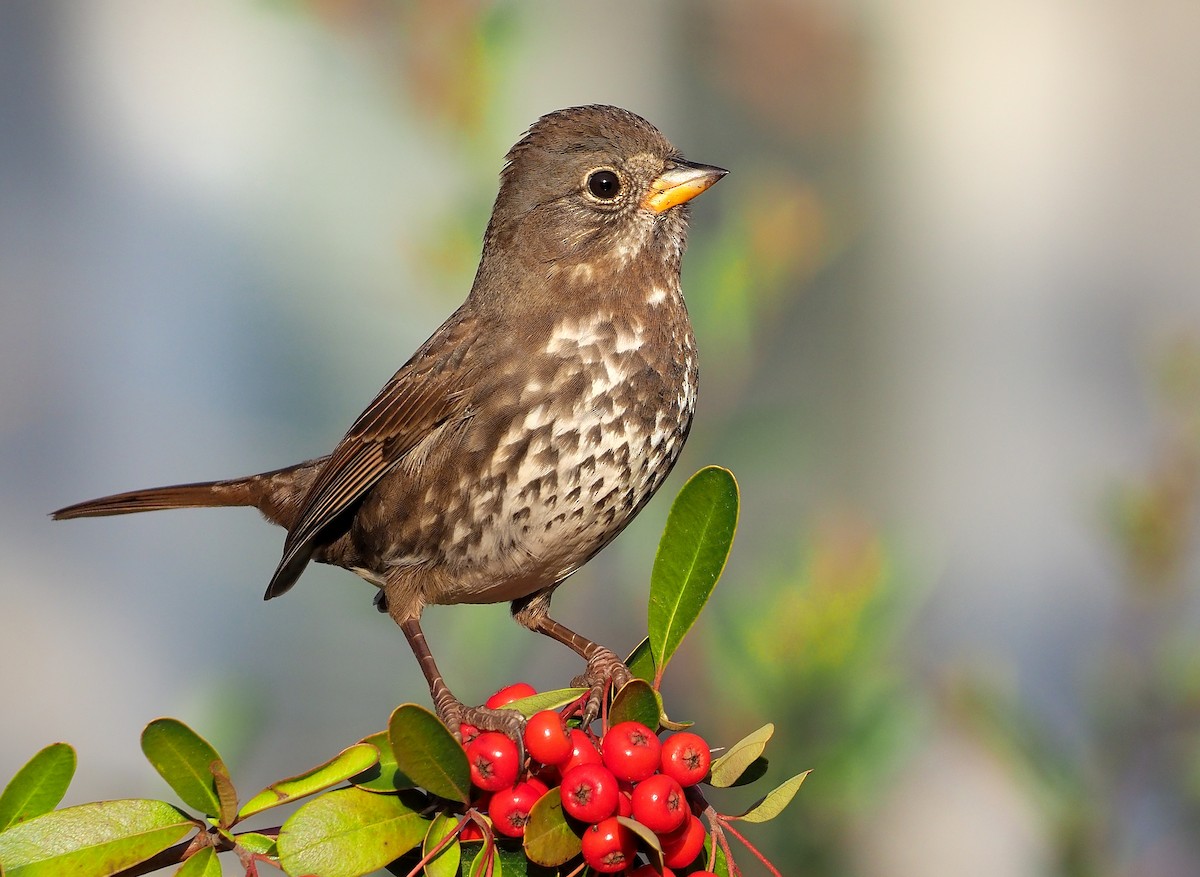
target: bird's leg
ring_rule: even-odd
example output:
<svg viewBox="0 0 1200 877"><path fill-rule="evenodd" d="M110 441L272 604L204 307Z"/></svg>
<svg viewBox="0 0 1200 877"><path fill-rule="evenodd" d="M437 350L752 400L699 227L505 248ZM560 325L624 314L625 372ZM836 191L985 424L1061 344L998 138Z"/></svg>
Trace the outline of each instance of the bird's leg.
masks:
<svg viewBox="0 0 1200 877"><path fill-rule="evenodd" d="M452 694L436 664L417 617L411 617L398 622L426 678L438 717L445 723L455 737L461 740L461 724L470 724L482 730L500 731L514 740L523 756L522 735L526 719L515 710L467 706Z"/></svg>
<svg viewBox="0 0 1200 877"><path fill-rule="evenodd" d="M588 688L589 692L583 716L585 725L599 715L606 690L618 690L633 677L622 660L611 650L582 636L548 616L552 587L512 603L514 617L522 626L555 639L583 657L587 663L585 672L571 681L574 686Z"/></svg>

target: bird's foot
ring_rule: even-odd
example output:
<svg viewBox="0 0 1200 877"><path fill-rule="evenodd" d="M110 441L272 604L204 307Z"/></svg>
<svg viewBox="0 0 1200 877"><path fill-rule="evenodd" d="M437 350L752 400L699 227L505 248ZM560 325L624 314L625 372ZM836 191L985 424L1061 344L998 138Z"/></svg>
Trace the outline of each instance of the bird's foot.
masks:
<svg viewBox="0 0 1200 877"><path fill-rule="evenodd" d="M493 709L482 706L471 707L452 697L437 704L437 715L459 741L463 742L462 725L469 725L481 731L499 731L514 741L523 754L523 735L526 719L520 712L510 709Z"/></svg>
<svg viewBox="0 0 1200 877"><path fill-rule="evenodd" d="M614 692L618 691L633 678L627 666L615 653L605 647L597 647L587 661L587 668L584 673L572 680L572 685L589 689L583 712L583 721L585 727L600 715L605 696L610 691Z"/></svg>

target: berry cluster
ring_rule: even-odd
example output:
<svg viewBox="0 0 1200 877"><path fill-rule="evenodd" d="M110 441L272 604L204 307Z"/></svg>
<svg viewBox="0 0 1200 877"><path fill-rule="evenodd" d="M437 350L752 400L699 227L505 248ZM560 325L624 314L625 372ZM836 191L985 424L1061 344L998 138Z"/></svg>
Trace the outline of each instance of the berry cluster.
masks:
<svg viewBox="0 0 1200 877"><path fill-rule="evenodd" d="M661 740L652 729L636 721L623 721L609 727L598 737L586 729L570 726L560 713L547 709L528 718L523 740L527 758L523 764L516 743L499 732L481 732L466 724L461 729L472 781L480 793L473 806L488 815L495 833L514 838L523 838L533 805L553 788L559 789L562 809L580 837L583 861L595 872L625 874L634 877L672 877L674 869L689 867L699 859L707 834L699 816L703 798L689 796L688 789L707 778L711 761L709 745L698 735L683 730ZM645 852L649 862L639 862L639 835L620 817L632 819L657 837L663 855L660 869L657 852ZM529 685L518 683L495 693L485 704L496 709L535 693ZM478 839L479 828L468 823L460 839ZM708 877L710 871L691 871L692 877Z"/></svg>

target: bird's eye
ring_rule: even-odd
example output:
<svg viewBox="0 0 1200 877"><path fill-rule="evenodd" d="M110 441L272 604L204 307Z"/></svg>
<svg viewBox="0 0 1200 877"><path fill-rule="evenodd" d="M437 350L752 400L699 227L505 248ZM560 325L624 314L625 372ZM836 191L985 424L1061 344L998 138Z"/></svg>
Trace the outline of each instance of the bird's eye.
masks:
<svg viewBox="0 0 1200 877"><path fill-rule="evenodd" d="M621 193L621 182L617 173L610 169L601 169L593 172L588 176L587 185L589 192L599 200L610 201L614 199Z"/></svg>

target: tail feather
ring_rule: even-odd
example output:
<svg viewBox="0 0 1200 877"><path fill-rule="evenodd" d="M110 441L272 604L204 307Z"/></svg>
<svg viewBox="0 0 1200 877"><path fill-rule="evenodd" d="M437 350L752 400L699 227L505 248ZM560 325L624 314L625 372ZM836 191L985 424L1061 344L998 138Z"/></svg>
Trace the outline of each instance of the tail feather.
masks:
<svg viewBox="0 0 1200 877"><path fill-rule="evenodd" d="M74 504L52 512L51 517L56 520L116 515L180 508L246 506L257 506L260 491L251 490L249 480L203 482L129 491Z"/></svg>
<svg viewBox="0 0 1200 877"><path fill-rule="evenodd" d="M130 491L73 504L51 513L51 517L56 520L128 514L179 508L248 506L257 508L270 522L290 529L312 482L328 458L323 457L284 468L242 478L176 485Z"/></svg>

